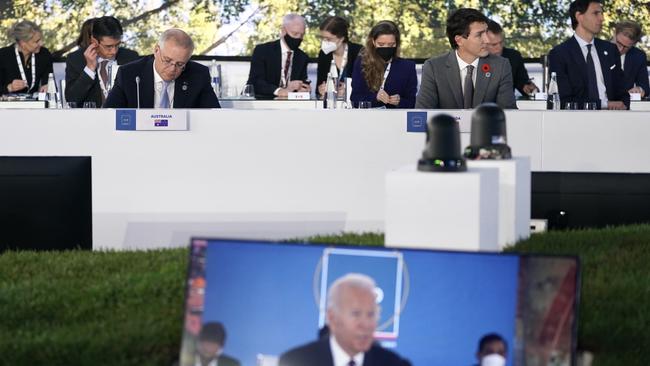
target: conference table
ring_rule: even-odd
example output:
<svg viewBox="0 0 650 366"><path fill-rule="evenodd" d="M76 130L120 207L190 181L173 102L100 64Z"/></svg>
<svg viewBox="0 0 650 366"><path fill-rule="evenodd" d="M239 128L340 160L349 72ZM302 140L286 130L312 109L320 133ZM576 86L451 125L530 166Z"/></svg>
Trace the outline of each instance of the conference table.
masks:
<svg viewBox="0 0 650 366"><path fill-rule="evenodd" d="M388 171L417 163L424 147L425 133L407 131L407 117L412 111L401 110L315 109L223 109L217 110L188 110L189 129L185 131L117 131L115 110L63 109L0 109L0 156L92 156L93 249L141 249L186 246L192 236L282 239L332 233L382 231L384 223L385 176ZM588 172L650 172L650 113L634 111L556 111L515 110L506 112L509 144L515 156L529 156L533 171ZM468 146L472 111L462 110L430 111L426 114L448 113L459 120L462 146Z"/></svg>

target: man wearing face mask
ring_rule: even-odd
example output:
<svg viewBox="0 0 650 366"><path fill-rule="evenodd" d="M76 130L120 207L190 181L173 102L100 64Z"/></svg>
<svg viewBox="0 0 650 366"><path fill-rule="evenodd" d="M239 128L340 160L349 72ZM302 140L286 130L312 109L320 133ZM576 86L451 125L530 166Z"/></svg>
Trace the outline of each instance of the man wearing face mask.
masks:
<svg viewBox="0 0 650 366"><path fill-rule="evenodd" d="M505 109L516 109L511 67L507 59L490 54L488 48L489 40L487 36L488 18L477 10L469 8L461 8L452 13L447 20L446 33L453 50L441 56L431 58L424 63L422 70L422 80L415 107L419 109L470 109L487 102L493 102Z"/></svg>
<svg viewBox="0 0 650 366"><path fill-rule="evenodd" d="M328 16L320 25L321 50L318 56L317 81L317 92L319 96L325 95L327 77L330 72L339 80L339 95L344 95L345 91L345 82L346 78L351 77L354 63L362 47L360 44L353 43L349 41L349 24L347 20L338 16Z"/></svg>
<svg viewBox="0 0 650 366"><path fill-rule="evenodd" d="M269 99L276 97L286 97L289 92L311 92L310 84L306 83L307 75L308 56L299 48L305 33L306 26L304 18L297 14L291 13L284 17L279 40L257 45L253 52L249 76L247 83L254 86L256 98Z"/></svg>
<svg viewBox="0 0 650 366"><path fill-rule="evenodd" d="M480 340L476 356L480 366L505 366L507 353L507 343L503 337L496 333L490 333L483 336Z"/></svg>

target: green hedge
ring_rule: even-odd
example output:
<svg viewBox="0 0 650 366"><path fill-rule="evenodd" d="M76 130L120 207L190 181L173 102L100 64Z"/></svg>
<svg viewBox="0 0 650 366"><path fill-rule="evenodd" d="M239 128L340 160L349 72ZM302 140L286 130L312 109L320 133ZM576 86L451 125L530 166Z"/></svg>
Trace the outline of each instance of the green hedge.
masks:
<svg viewBox="0 0 650 366"><path fill-rule="evenodd" d="M181 340L184 283L188 253L186 248L135 252L7 252L0 256L0 365L169 365L177 359ZM593 351L596 355L595 365L647 365L650 360L650 226L629 226L609 229L546 233L520 243L509 251L580 255L583 267L582 296L579 317L579 343L581 348ZM317 237L309 240L315 242L381 245L384 236L377 234L353 235L345 234L335 237Z"/></svg>

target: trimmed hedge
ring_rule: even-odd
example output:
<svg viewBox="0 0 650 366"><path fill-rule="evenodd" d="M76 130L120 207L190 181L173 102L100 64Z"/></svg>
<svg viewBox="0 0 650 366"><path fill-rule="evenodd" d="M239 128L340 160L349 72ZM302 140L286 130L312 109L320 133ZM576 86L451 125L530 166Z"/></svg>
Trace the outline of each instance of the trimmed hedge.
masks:
<svg viewBox="0 0 650 366"><path fill-rule="evenodd" d="M0 258L0 365L171 365L178 357L182 329L184 284L188 255L186 248L164 250L129 252L5 252ZM579 318L579 346L595 353L595 365L644 365L650 362L650 271L650 225L641 225L595 230L553 232L533 236L507 251L579 255L582 261L583 281ZM324 236L308 239L313 242L382 246L382 234L343 234L335 237Z"/></svg>

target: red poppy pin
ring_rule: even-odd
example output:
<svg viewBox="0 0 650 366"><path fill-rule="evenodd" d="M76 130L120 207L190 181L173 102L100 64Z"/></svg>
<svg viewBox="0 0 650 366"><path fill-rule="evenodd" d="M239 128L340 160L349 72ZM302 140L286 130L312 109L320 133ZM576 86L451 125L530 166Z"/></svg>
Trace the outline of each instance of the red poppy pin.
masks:
<svg viewBox="0 0 650 366"><path fill-rule="evenodd" d="M490 77L491 75L491 68L489 64L483 64L482 66L482 70L485 74L486 77Z"/></svg>

